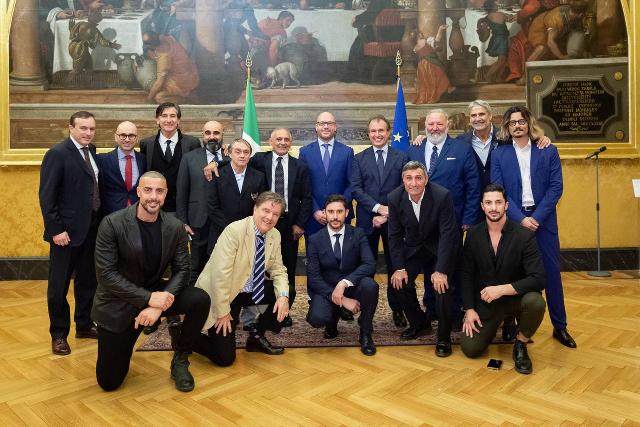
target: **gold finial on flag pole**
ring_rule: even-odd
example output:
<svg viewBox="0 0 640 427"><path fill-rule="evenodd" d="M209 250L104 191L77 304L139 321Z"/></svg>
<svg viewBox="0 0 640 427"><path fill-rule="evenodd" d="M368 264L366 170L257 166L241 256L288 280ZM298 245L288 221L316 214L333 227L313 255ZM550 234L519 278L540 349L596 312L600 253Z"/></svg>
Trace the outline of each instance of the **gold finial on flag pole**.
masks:
<svg viewBox="0 0 640 427"><path fill-rule="evenodd" d="M252 62L252 54L250 50L247 54L247 56L245 62L247 69L247 79L248 85L250 82L250 77Z"/></svg>
<svg viewBox="0 0 640 427"><path fill-rule="evenodd" d="M399 50L398 50L395 58L395 62L397 67L397 87L398 87L400 76L400 68L402 64L402 58Z"/></svg>

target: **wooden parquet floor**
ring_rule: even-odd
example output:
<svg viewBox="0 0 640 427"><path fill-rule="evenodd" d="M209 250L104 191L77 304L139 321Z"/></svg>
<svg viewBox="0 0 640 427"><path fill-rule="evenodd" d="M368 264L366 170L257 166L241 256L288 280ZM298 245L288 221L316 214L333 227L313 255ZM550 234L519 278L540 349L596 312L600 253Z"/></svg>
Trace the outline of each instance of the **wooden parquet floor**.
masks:
<svg viewBox="0 0 640 427"><path fill-rule="evenodd" d="M592 279L581 273L563 273L570 330L579 345L577 350L566 349L552 339L548 316L528 349L534 364L534 373L528 377L514 372L510 345L492 346L484 357L469 361L456 346L452 356L443 360L434 356L433 347L380 347L375 357L363 357L357 348L288 349L283 356L275 357L239 351L236 363L230 368L218 368L200 356L191 356L191 368L196 380L196 389L189 394L176 391L169 377L170 352L134 353L130 374L120 390L106 394L95 383L96 341L70 339L72 354L63 358L51 355L46 306L46 283L39 281L0 282L0 421L2 425L54 426L145 425L155 426L244 425L369 425L640 425L640 282L637 273L616 272L610 279ZM502 371L490 371L485 366L489 357L504 359Z"/></svg>

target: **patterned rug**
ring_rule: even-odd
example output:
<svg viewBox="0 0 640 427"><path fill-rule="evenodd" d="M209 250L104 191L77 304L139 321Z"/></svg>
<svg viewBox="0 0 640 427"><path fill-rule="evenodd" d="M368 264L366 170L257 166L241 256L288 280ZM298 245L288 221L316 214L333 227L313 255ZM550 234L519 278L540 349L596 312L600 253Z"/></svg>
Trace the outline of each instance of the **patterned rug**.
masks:
<svg viewBox="0 0 640 427"><path fill-rule="evenodd" d="M343 347L358 346L359 330L357 320L347 322L340 320L338 324L339 337L329 340L323 337L324 328L314 329L305 320L308 309L306 286L298 284L296 299L291 311L293 326L289 328L283 328L280 334L265 333L267 337L272 344L290 348L301 347ZM373 340L377 346L435 345L436 339L437 320L432 325L434 333L411 340L400 340L400 334L404 328L397 328L392 322L392 312L387 303L386 290L381 286L379 300L374 319L374 327ZM164 319L156 332L149 335L136 351L167 351L171 350L166 321ZM248 334L239 326L236 330L236 340L238 348L244 348ZM461 332L452 332L452 344L459 344ZM500 328L493 342L502 344L502 332ZM418 295L420 302L422 299L423 288L421 283L418 287Z"/></svg>

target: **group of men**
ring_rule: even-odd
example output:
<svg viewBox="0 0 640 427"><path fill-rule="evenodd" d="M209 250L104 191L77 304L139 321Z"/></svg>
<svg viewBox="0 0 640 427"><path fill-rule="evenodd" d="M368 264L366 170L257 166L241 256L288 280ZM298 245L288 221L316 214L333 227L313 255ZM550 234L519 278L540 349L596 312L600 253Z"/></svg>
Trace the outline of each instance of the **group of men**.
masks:
<svg viewBox="0 0 640 427"><path fill-rule="evenodd" d="M359 312L360 346L363 355L374 355L373 321L380 290L373 278L381 239L387 272L387 295L395 326L402 328L401 339L413 339L431 332L431 320L438 319L436 356L451 355L451 331L458 323L463 332L462 351L471 358L482 354L502 323L504 338L515 339L514 358L516 370L524 374L532 371L526 345L542 321L545 305L540 292L545 289L555 338L567 347L577 347L567 330L559 266L559 245L555 207L563 191L559 156L525 107L511 107L504 115L500 131L493 128L490 104L477 100L468 106L472 130L456 139L448 136L448 115L440 109L429 112L425 120L426 138L416 140L407 154L389 146L391 127L385 116L374 116L367 125L371 146L356 155L350 147L336 140L336 118L328 111L318 115L315 126L318 139L301 148L299 159L290 155L292 132L281 127L272 131L269 141L273 151L253 153L251 144L240 138L223 147L224 125L213 120L204 124L201 141L180 131L181 107L168 102L156 108L157 134L140 141L140 153L133 150L138 138L135 124L123 121L115 131L116 150L98 156L92 143L96 128L94 115L83 110L70 116L69 138L53 147L44 157L41 170L40 199L50 253L48 300L53 354L69 355L70 314L66 296L72 274L74 278L76 338L98 338L97 381L104 390L114 390L125 380L135 342L144 327L153 327L162 315L173 319L169 326L174 354L170 371L179 391L193 390L195 382L189 371L188 355L194 351L225 367L235 361L235 330L240 321L249 334L245 349L277 355L285 350L268 342L265 331L277 332L293 323L289 313L295 298L295 277L299 238L305 235L309 308L306 320L312 327L323 328L325 340L337 337L339 319L350 320ZM417 299L416 278L425 273L424 310ZM351 226L354 199L357 203L356 226Z"/></svg>

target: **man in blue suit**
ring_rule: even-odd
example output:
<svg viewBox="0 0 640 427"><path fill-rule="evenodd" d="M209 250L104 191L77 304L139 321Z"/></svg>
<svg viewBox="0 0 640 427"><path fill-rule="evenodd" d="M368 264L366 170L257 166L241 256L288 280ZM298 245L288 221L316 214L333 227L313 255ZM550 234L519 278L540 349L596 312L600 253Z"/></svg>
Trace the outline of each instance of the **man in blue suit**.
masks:
<svg viewBox="0 0 640 427"><path fill-rule="evenodd" d="M125 121L118 125L115 134L116 149L111 152L97 155L97 160L100 171L100 191L102 212L106 215L136 203L138 199L136 191L139 177L146 172L146 163L144 155L134 150L138 138L136 125L131 122Z"/></svg>
<svg viewBox="0 0 640 427"><path fill-rule="evenodd" d="M299 159L307 165L311 182L312 202L312 215L309 219L305 228L305 240L322 228L326 226L327 222L323 207L327 196L333 194L341 194L345 196L348 205L352 206L352 198L350 182L352 166L354 155L353 149L335 139L337 129L335 117L330 112L324 112L318 115L315 126L318 139L301 148ZM352 209L349 209L349 214L345 221L349 222L353 218Z"/></svg>
<svg viewBox="0 0 640 427"><path fill-rule="evenodd" d="M493 182L504 186L508 196L509 206L507 212L508 217L535 232L539 248L541 253L547 280L545 290L550 317L554 328L553 335L559 342L568 347L575 348L576 343L568 332L562 284L560 273L560 249L556 210L556 206L562 194L563 188L561 164L557 148L553 146L541 151L536 144L541 131L527 107L516 106L508 109L504 115L499 137L512 143L500 146L492 153L491 176Z"/></svg>
<svg viewBox="0 0 640 427"><path fill-rule="evenodd" d="M478 211L480 204L480 178L472 147L448 136L448 115L442 110L436 109L429 112L425 121L426 141L419 146L409 146L409 159L423 163L427 168L430 182L438 184L449 190L453 199L456 221L461 243L462 233L478 221ZM456 273L451 282L453 289L453 310L452 314L454 330L461 328L462 320L462 301ZM431 314L436 310L432 292L425 292L424 302Z"/></svg>
<svg viewBox="0 0 640 427"><path fill-rule="evenodd" d="M337 325L340 315L340 307L345 308L355 314L362 311L359 319L361 352L369 357L376 353L375 345L372 339L373 319L378 300L379 292L378 286L372 277L375 270L375 263L364 231L345 223L349 206L345 197L341 195L329 195L324 206L328 225L310 237L307 246L307 285L310 298L307 320L314 328L325 327L324 338L333 340L338 334Z"/></svg>
<svg viewBox="0 0 640 427"><path fill-rule="evenodd" d="M387 194L402 184L402 168L408 160L406 153L392 148L388 145L391 129L389 121L381 115L370 118L368 125L368 135L372 146L359 153L355 156L351 178L352 194L357 203L356 212L356 226L366 233L375 260L378 255L379 241L382 239L388 279L387 296L394 323L397 327L406 327L407 323L395 290L391 285L391 260L388 239L388 226L387 222L389 213Z"/></svg>

